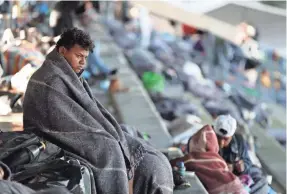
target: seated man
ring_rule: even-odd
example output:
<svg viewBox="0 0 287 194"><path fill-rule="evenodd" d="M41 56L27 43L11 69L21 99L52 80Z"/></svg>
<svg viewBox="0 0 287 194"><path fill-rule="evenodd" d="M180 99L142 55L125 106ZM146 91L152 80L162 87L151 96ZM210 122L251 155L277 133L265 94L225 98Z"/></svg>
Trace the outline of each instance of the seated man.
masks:
<svg viewBox="0 0 287 194"><path fill-rule="evenodd" d="M188 154L183 157L174 159L170 161L172 166L176 166L178 162L184 162L187 170L195 172L195 173L203 184L208 192L208 193L212 194L227 193L233 193L244 194L248 193L244 188L239 179L231 172L226 170L227 166L226 162L222 159L218 153L219 147L217 141L216 135L210 125L206 125L190 138L187 145Z"/></svg>
<svg viewBox="0 0 287 194"><path fill-rule="evenodd" d="M173 184L172 175L172 171L168 161L163 154L162 154L138 139L134 138L125 132L110 113L94 98L86 81L81 76L89 53L94 47L93 42L88 34L76 28L72 28L67 30L63 33L54 50L48 54L44 63L33 75L30 80L27 89L23 105L24 109L24 131L31 131L66 150L75 154L90 164L94 175L94 192L101 194L108 193L120 193L124 194L129 193L172 193Z"/></svg>
<svg viewBox="0 0 287 194"><path fill-rule="evenodd" d="M252 164L248 154L248 149L247 144L243 138L240 134L235 134L236 128L237 123L235 119L229 115L220 115L215 121L214 130L217 135L219 145L220 149L219 153L227 163L229 168L234 174L238 176L245 175L250 175L254 182L254 184L250 186L251 192L249 193L256 193L261 194L268 193L268 189L269 189L267 181L262 172L261 169Z"/></svg>

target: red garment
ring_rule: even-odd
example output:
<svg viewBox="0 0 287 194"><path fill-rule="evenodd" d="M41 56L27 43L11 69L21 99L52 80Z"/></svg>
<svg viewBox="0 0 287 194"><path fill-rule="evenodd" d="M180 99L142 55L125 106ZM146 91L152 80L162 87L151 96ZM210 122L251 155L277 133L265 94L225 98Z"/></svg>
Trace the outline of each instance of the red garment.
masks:
<svg viewBox="0 0 287 194"><path fill-rule="evenodd" d="M198 30L194 27L183 24L182 27L182 28L184 35L191 35L196 33L197 31Z"/></svg>
<svg viewBox="0 0 287 194"><path fill-rule="evenodd" d="M233 173L229 171L226 163L222 157L218 154L219 148L217 138L215 132L208 124L201 129L193 136L189 142L189 154L181 158L176 159L171 161L171 165L175 166L178 161L183 161L186 167L187 171L194 171L210 194L218 194L222 192L224 193L243 194L247 193L244 189L240 181Z"/></svg>

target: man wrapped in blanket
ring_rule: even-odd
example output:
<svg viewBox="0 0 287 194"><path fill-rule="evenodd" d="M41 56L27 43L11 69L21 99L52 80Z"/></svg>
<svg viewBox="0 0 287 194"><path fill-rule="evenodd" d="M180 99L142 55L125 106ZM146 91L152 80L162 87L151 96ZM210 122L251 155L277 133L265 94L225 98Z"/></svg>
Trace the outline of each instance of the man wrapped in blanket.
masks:
<svg viewBox="0 0 287 194"><path fill-rule="evenodd" d="M93 42L88 34L76 28L72 28L67 30L63 33L54 50L48 54L44 63L33 75L30 80L27 89L24 100L24 131L31 131L66 150L77 155L90 164L94 175L94 185L92 193L103 194L113 194L111 193L124 194L130 193L139 194L162 193L167 194L173 192L173 184L172 171L169 163L165 156L144 142L126 133L111 114L94 98L86 81L81 76L86 64L86 60L90 52L94 47Z"/></svg>

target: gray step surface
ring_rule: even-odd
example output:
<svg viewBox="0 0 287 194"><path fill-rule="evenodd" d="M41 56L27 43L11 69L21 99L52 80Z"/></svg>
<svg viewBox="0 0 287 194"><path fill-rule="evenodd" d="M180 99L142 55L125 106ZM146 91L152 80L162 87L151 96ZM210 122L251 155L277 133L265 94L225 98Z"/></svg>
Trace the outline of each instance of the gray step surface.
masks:
<svg viewBox="0 0 287 194"><path fill-rule="evenodd" d="M174 190L173 194L208 194L208 193L204 187L201 182L198 178L194 173L195 172L186 172L186 173L185 177L187 181L191 184L191 187L187 189L181 190Z"/></svg>
<svg viewBox="0 0 287 194"><path fill-rule="evenodd" d="M129 92L123 92L115 93L112 98L120 118L123 123L136 127L139 131L148 133L151 137L151 143L157 148L165 148L171 145L172 143L170 134L169 134L165 125L155 107L149 96L143 86L141 82L135 73L129 66L126 61L121 54L110 56L104 56L102 57L105 62L109 68L118 68L119 71L117 76L120 80L122 85L129 88ZM106 44L107 48L112 44Z"/></svg>
<svg viewBox="0 0 287 194"><path fill-rule="evenodd" d="M136 127L139 131L146 132L152 137L150 141L157 148L163 148L167 147L171 145L171 137L167 130L167 129L155 107L145 90L136 76L126 76L123 74L119 74L119 78L125 87L128 87L130 90L124 93L117 93L113 95L113 100L123 122L129 125Z"/></svg>
<svg viewBox="0 0 287 194"><path fill-rule="evenodd" d="M267 173L273 176L273 180L272 182L278 190L282 191L280 192L286 191L286 152L282 146L272 137L268 136L262 128L256 124L255 124L250 130L253 135L255 135L260 143L260 145L256 150L256 154L258 157L261 163L263 168L267 171Z"/></svg>

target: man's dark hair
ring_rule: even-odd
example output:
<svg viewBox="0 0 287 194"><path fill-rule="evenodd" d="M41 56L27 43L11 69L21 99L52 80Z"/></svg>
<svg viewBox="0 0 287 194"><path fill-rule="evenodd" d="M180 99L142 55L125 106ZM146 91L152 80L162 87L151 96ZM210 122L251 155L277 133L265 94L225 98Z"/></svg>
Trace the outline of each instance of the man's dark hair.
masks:
<svg viewBox="0 0 287 194"><path fill-rule="evenodd" d="M62 33L60 38L56 45L57 49L61 46L66 47L64 48L68 49L72 48L76 44L82 47L83 49L88 50L92 52L95 46L89 34L77 28L69 28L71 29L67 29Z"/></svg>
<svg viewBox="0 0 287 194"><path fill-rule="evenodd" d="M206 31L198 29L196 33L199 35L203 35L207 33Z"/></svg>
<svg viewBox="0 0 287 194"><path fill-rule="evenodd" d="M174 20L169 20L170 25L173 27L177 26L176 25L176 21Z"/></svg>

